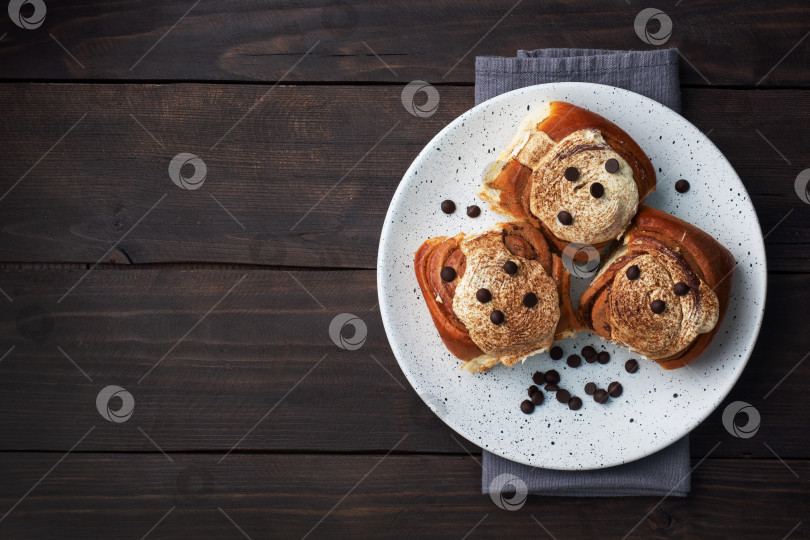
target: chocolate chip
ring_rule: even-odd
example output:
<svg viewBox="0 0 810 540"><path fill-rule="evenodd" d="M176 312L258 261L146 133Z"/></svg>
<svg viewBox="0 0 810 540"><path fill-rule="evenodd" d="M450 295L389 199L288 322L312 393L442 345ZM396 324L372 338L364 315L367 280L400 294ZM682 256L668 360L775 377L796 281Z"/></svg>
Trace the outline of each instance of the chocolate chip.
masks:
<svg viewBox="0 0 810 540"><path fill-rule="evenodd" d="M635 359L629 359L625 364L625 370L629 373L633 373L637 372L639 368L639 364L637 360Z"/></svg>
<svg viewBox="0 0 810 540"><path fill-rule="evenodd" d="M504 272L505 272L510 275L516 274L518 270L518 268L517 264L513 261L510 260L505 262L502 268L503 268Z"/></svg>
<svg viewBox="0 0 810 540"><path fill-rule="evenodd" d="M552 384L556 384L560 382L560 377L559 373L555 370L550 370L545 373L544 379L546 383Z"/></svg>
<svg viewBox="0 0 810 540"><path fill-rule="evenodd" d="M583 402L582 402L581 398L574 396L576 397L571 397L569 401L568 402L568 406L570 410L575 410L573 411L579 410L582 406Z"/></svg>
<svg viewBox="0 0 810 540"><path fill-rule="evenodd" d="M685 193L690 189L690 185L688 181L684 179L679 179L675 184L675 188L678 193Z"/></svg>
<svg viewBox="0 0 810 540"><path fill-rule="evenodd" d="M611 357L609 353L606 351L602 351L598 353L597 358L598 363L603 365L608 363Z"/></svg>
<svg viewBox="0 0 810 540"><path fill-rule="evenodd" d="M664 301L658 299L653 301L650 305L651 310L656 314L660 314L665 311L666 305Z"/></svg>
<svg viewBox="0 0 810 540"><path fill-rule="evenodd" d="M481 214L481 210L479 206L475 205L470 205L472 206L468 206L466 212L468 217L472 218L476 218L477 217Z"/></svg>
<svg viewBox="0 0 810 540"><path fill-rule="evenodd" d="M581 364L581 358L579 355L573 354L574 355L570 355L567 359L567 364L569 367L576 368L580 366Z"/></svg>
<svg viewBox="0 0 810 540"><path fill-rule="evenodd" d="M626 271L626 275L628 279L633 280L637 279L640 275L640 269L637 265L633 265L629 267L628 267Z"/></svg>
<svg viewBox="0 0 810 540"><path fill-rule="evenodd" d="M484 288L480 288L476 293L476 298L479 302L484 303L491 301L492 297L490 291Z"/></svg>
<svg viewBox="0 0 810 540"><path fill-rule="evenodd" d="M560 223L567 226L571 225L573 222L573 217L569 212L565 211L560 211L557 216Z"/></svg>
<svg viewBox="0 0 810 540"><path fill-rule="evenodd" d="M554 346L550 349L549 354L552 360L559 360L562 358L563 354L563 350L560 346Z"/></svg>
<svg viewBox="0 0 810 540"><path fill-rule="evenodd" d="M531 385L528 389L528 395L530 398L536 393L540 391L540 389L535 385Z"/></svg>
<svg viewBox="0 0 810 540"><path fill-rule="evenodd" d="M583 348L581 352L582 356L587 360L592 358L595 359L596 355L596 350L591 346L590 345L583 347Z"/></svg>
<svg viewBox="0 0 810 540"><path fill-rule="evenodd" d="M575 167L569 167L564 171L564 175L567 180L572 182L577 180L580 175L578 169Z"/></svg>
<svg viewBox="0 0 810 540"><path fill-rule="evenodd" d="M555 391L559 390L559 388L557 384L546 384L544 387L545 390L550 392L551 391Z"/></svg>
<svg viewBox="0 0 810 540"><path fill-rule="evenodd" d="M605 170L610 173L614 173L618 171L619 169L619 163L616 159L612 158L608 159L605 163Z"/></svg>
<svg viewBox="0 0 810 540"><path fill-rule="evenodd" d="M608 392L603 389L597 389L593 395L594 400L598 403L603 404L608 401Z"/></svg>
<svg viewBox="0 0 810 540"><path fill-rule="evenodd" d="M690 291L690 287L686 284L683 282L679 282L674 285L674 293L678 296L682 296L686 294Z"/></svg>
<svg viewBox="0 0 810 540"><path fill-rule="evenodd" d="M532 395L530 399L534 405L539 405L543 403L544 399L544 394L538 390L535 394Z"/></svg>
<svg viewBox="0 0 810 540"><path fill-rule="evenodd" d="M591 382L590 382L585 385L584 390L587 395L593 395L597 388L595 383Z"/></svg>
<svg viewBox="0 0 810 540"><path fill-rule="evenodd" d="M446 282L451 282L455 279L457 275L455 270L452 267L446 266L441 269L440 275L441 279Z"/></svg>
<svg viewBox="0 0 810 540"><path fill-rule="evenodd" d="M490 315L490 319L493 324L499 325L503 323L505 318L503 312L499 310L494 310Z"/></svg>
<svg viewBox="0 0 810 540"><path fill-rule="evenodd" d="M604 186L600 183L596 182L591 185L590 190L590 194L595 198L601 198L604 194Z"/></svg>
<svg viewBox="0 0 810 540"><path fill-rule="evenodd" d="M622 395L623 389L622 385L618 381L614 381L609 384L608 388L608 392L611 397L618 397Z"/></svg>
<svg viewBox="0 0 810 540"><path fill-rule="evenodd" d="M525 400L521 403L520 407L521 411L526 414L531 414L534 410L535 407L531 400Z"/></svg>
<svg viewBox="0 0 810 540"><path fill-rule="evenodd" d="M532 375L532 379L533 381L536 385L540 385L544 384L545 380L543 372L537 371Z"/></svg>
<svg viewBox="0 0 810 540"><path fill-rule="evenodd" d="M537 305L538 301L536 294L530 292L525 295L524 294L523 303L527 308L531 308Z"/></svg>
<svg viewBox="0 0 810 540"><path fill-rule="evenodd" d="M452 214L456 210L456 206L454 202L451 200L446 200L441 203L441 208L444 213L448 214Z"/></svg>
<svg viewBox="0 0 810 540"><path fill-rule="evenodd" d="M571 397L570 392L564 389L561 389L557 391L556 396L557 400L561 403L567 404Z"/></svg>

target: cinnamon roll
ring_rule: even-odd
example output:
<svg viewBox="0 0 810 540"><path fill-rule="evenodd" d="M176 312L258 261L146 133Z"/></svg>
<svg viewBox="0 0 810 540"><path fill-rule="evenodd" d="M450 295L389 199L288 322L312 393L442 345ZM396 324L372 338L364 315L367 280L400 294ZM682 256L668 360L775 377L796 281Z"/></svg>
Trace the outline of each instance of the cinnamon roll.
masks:
<svg viewBox="0 0 810 540"><path fill-rule="evenodd" d="M643 206L625 236L623 242L606 262L580 300L579 313L583 326L604 338L626 346L667 369L680 368L694 361L707 347L716 333L729 304L735 261L731 253L707 233L690 224L654 208Z"/></svg>
<svg viewBox="0 0 810 540"><path fill-rule="evenodd" d="M465 362L462 367L471 372L485 371L499 362L509 366L535 353L547 350L555 340L568 336L581 328L570 304L570 277L558 256L552 255L549 244L537 229L526 223L505 223L490 231L477 235L432 238L423 243L415 255L415 270L417 279L434 322L443 341L452 354Z"/></svg>
<svg viewBox="0 0 810 540"><path fill-rule="evenodd" d="M621 237L641 204L656 187L655 171L648 157L630 136L616 125L597 114L565 102L554 101L526 119L511 142L485 177L480 196L491 203L497 211L519 219L528 220L543 230L560 252L570 242L589 244L601 248L611 240Z"/></svg>

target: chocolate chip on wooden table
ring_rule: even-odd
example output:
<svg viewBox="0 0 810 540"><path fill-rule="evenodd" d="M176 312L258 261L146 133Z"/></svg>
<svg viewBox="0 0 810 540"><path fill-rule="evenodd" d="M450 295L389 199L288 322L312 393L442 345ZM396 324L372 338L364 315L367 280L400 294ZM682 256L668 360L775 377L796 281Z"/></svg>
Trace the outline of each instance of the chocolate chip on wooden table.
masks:
<svg viewBox="0 0 810 540"><path fill-rule="evenodd" d="M605 170L610 173L614 173L618 171L620 165L617 159L611 158L612 159L608 159L605 163Z"/></svg>
<svg viewBox="0 0 810 540"><path fill-rule="evenodd" d="M571 225L573 222L573 217L569 212L565 211L560 211L557 216L560 223L567 226Z"/></svg>
<svg viewBox="0 0 810 540"><path fill-rule="evenodd" d="M631 266L627 268L626 273L627 278L631 280L637 280L640 275L640 270L638 266L636 265L631 265Z"/></svg>
<svg viewBox="0 0 810 540"><path fill-rule="evenodd" d="M572 182L577 180L580 175L578 169L575 167L568 167L564 172L564 176L567 180Z"/></svg>
<svg viewBox="0 0 810 540"><path fill-rule="evenodd" d="M608 401L608 392L603 389L597 389L593 395L594 400L598 403L603 404Z"/></svg>
<svg viewBox="0 0 810 540"><path fill-rule="evenodd" d="M505 272L510 275L516 274L518 270L518 268L517 264L513 261L510 260L505 262L502 268L503 268L504 272Z"/></svg>
<svg viewBox="0 0 810 540"><path fill-rule="evenodd" d="M653 301L650 305L651 310L656 314L660 314L665 311L666 305L664 301L658 299Z"/></svg>
<svg viewBox="0 0 810 540"><path fill-rule="evenodd" d="M562 358L563 354L563 350L560 346L554 346L550 349L549 354L552 360L559 360Z"/></svg>
<svg viewBox="0 0 810 540"><path fill-rule="evenodd" d="M484 303L491 302L492 296L489 290L485 288L480 288L476 293L476 298L479 302Z"/></svg>
<svg viewBox="0 0 810 540"><path fill-rule="evenodd" d="M576 368L580 366L581 364L581 358L579 355L573 354L574 355L570 355L567 359L567 364L569 367Z"/></svg>
<svg viewBox="0 0 810 540"><path fill-rule="evenodd" d="M596 384L592 382L589 382L585 384L584 390L587 395L593 395L597 389Z"/></svg>
<svg viewBox="0 0 810 540"><path fill-rule="evenodd" d="M573 411L579 410L582 406L583 402L582 402L581 398L575 396L570 398L568 402L568 406L570 410L575 410Z"/></svg>
<svg viewBox="0 0 810 540"><path fill-rule="evenodd" d="M531 308L537 305L538 299L535 293L530 292L524 295L523 301L523 305L528 308Z"/></svg>
<svg viewBox="0 0 810 540"><path fill-rule="evenodd" d="M537 385L541 385L545 383L544 373L543 372L537 371L532 375L532 379L535 384Z"/></svg>
<svg viewBox="0 0 810 540"><path fill-rule="evenodd" d="M440 272L440 276L443 281L447 282L451 282L455 279L457 275L455 270L451 267L445 265Z"/></svg>
<svg viewBox="0 0 810 540"><path fill-rule="evenodd" d="M675 188L678 193L686 193L690 188L690 184L687 180L683 179L679 179L675 184Z"/></svg>
<svg viewBox="0 0 810 540"><path fill-rule="evenodd" d="M499 325L503 323L505 318L503 312L499 310L494 310L490 315L490 321L494 324Z"/></svg>
<svg viewBox="0 0 810 540"><path fill-rule="evenodd" d="M610 354L606 351L600 351L597 356L597 360L599 364L607 364L610 360Z"/></svg>
<svg viewBox="0 0 810 540"><path fill-rule="evenodd" d="M538 405L542 404L544 400L544 396L543 392L539 391L537 392L531 396L531 400L534 405Z"/></svg>
<svg viewBox="0 0 810 540"><path fill-rule="evenodd" d="M690 291L690 287L686 283L682 282L679 282L674 285L673 289L674 293L678 296L684 296Z"/></svg>
<svg viewBox="0 0 810 540"><path fill-rule="evenodd" d="M441 204L441 208L444 213L448 214L452 214L456 210L456 206L454 202L451 200L444 200Z"/></svg>
<svg viewBox="0 0 810 540"><path fill-rule="evenodd" d="M590 190L590 194L595 198L601 198L604 194L604 186L600 183L596 182L591 185Z"/></svg>
<svg viewBox="0 0 810 540"><path fill-rule="evenodd" d="M567 404L571 396L570 397L570 392L564 389L559 389L556 394L556 396L557 400L561 403Z"/></svg>
<svg viewBox="0 0 810 540"><path fill-rule="evenodd" d="M629 373L633 373L637 372L639 368L639 364L637 360L635 359L629 359L625 364L625 370Z"/></svg>
<svg viewBox="0 0 810 540"><path fill-rule="evenodd" d="M560 374L555 370L550 370L545 373L544 379L546 383L552 384L556 384L560 382Z"/></svg>
<svg viewBox="0 0 810 540"><path fill-rule="evenodd" d="M478 217L481 213L481 210L479 206L475 205L468 206L466 212L468 217L474 218Z"/></svg>
<svg viewBox="0 0 810 540"><path fill-rule="evenodd" d="M622 385L616 381L612 381L608 386L608 392L611 397L618 397L622 395L623 389Z"/></svg>
<svg viewBox="0 0 810 540"><path fill-rule="evenodd" d="M593 346L588 345L582 348L581 354L584 358L591 363L595 360L597 353Z"/></svg>
<svg viewBox="0 0 810 540"><path fill-rule="evenodd" d="M535 407L531 400L523 400L525 401L521 402L520 407L521 411L526 414L529 414L533 412Z"/></svg>

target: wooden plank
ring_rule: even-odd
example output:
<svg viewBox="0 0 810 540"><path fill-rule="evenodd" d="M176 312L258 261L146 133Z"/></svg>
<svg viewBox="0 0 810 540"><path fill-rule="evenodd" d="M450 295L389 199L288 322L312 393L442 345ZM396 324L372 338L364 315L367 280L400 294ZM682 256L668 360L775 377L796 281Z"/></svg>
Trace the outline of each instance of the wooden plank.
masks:
<svg viewBox="0 0 810 540"><path fill-rule="evenodd" d="M0 355L15 347L0 363L0 450L68 450L77 439L77 431L98 426L81 447L86 450L123 451L156 451L155 444L166 451L205 450L223 453L237 446L237 450L384 451L403 433L411 434L401 447L402 451L466 453L449 428L437 419L410 387L389 349L378 311L374 271L298 271L291 274L263 269L178 269L105 266L96 268L59 304L58 299L84 275L84 270L8 270L0 272L0 286L14 301L0 301ZM737 439L725 432L717 412L692 435L692 454L699 457L721 442L714 455L773 457L765 442L783 458L809 458L810 433L797 427L810 419L810 403L804 398L810 377L810 362L797 363L808 351L805 323L789 306L810 304L810 275L772 275L765 324L751 362L728 400L747 400L759 410L763 419L756 438ZM98 392L108 385L119 385L134 395L135 411L126 423L105 422L94 405ZM367 341L358 351L341 350L330 340L328 328L335 315L348 312L359 316L367 326Z"/></svg>
<svg viewBox="0 0 810 540"><path fill-rule="evenodd" d="M545 533L557 538L621 538L632 531L631 538L782 538L805 519L810 508L810 489L805 479L810 473L810 461L786 461L799 480L778 460L707 460L698 466L692 477L693 492L686 498L627 497L583 499L529 496L524 506L516 511L501 510L481 490L480 466L470 457L378 455L235 455L218 465L214 456L174 454L171 462L160 454L133 455L72 453L0 523L4 538L114 538L127 535L137 539L149 532L149 538L301 538L307 535L317 538L463 538L497 538L544 537ZM4 453L0 465L4 481L0 485L0 508L5 514L61 456L57 454ZM800 525L790 538L805 538L807 525Z"/></svg>
<svg viewBox="0 0 810 540"><path fill-rule="evenodd" d="M361 5L354 2L325 0L303 4L286 1L237 0L199 3L165 0L145 6L133 0L112 3L95 0L80 3L49 0L44 24L36 30L21 29L4 16L0 34L6 36L0 48L0 78L199 80L391 81L472 82L475 55L514 55L517 50L553 47L624 49L652 49L635 33L634 21L641 7L611 0L602 0L576 5L569 2L523 3L505 0L443 4L420 0L404 5L390 1ZM696 0L664 8L674 28L665 46L678 48L686 58L681 73L684 83L703 85L790 85L810 85L810 46L803 39L810 10L803 0L782 1L778 7L753 0ZM311 54L297 63L314 44Z"/></svg>
<svg viewBox="0 0 810 540"><path fill-rule="evenodd" d="M9 121L0 125L0 194L3 217L0 229L0 260L8 262L211 262L333 267L374 268L382 221L396 186L414 157L441 128L473 104L472 88L442 86L439 111L431 118L416 118L402 107L399 86L285 87L210 85L3 84L0 88L0 98ZM810 210L796 195L793 181L810 160L804 141L810 138L810 93L803 91L692 90L684 91L684 114L709 134L739 172L754 201L764 232L779 224L767 238L770 270L810 271L810 252L802 247L810 224ZM168 166L179 152L193 152L205 161L208 175L202 189L183 191L170 182ZM791 115L773 114L789 102ZM66 136L60 140L80 118L85 118Z"/></svg>

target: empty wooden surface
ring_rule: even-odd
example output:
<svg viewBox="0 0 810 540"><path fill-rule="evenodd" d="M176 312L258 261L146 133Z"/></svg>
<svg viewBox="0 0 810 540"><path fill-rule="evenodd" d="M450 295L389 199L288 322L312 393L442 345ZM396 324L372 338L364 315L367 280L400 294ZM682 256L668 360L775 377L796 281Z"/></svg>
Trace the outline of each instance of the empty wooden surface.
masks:
<svg viewBox="0 0 810 540"><path fill-rule="evenodd" d="M481 492L480 451L440 422L411 388L390 351L377 305L375 266L379 235L390 199L412 159L446 124L473 105L474 56L546 47L649 49L632 27L642 5L632 1L353 2L165 1L48 1L44 25L29 31L0 16L0 401L0 538L516 538L807 538L810 507L809 361L810 343L810 206L796 196L795 177L810 165L810 5L798 0L780 2L687 0L662 7L674 24L666 46L680 48L684 114L725 153L751 194L766 241L769 275L765 322L750 362L728 399L690 436L694 470L690 497L573 498L532 496L516 513L502 510ZM204 190L180 191L167 177L169 162L179 152L195 153L209 170ZM440 92L440 107L427 119L409 115L399 100L404 84L415 79L432 82ZM328 324L338 313L354 313L368 325L368 339L358 351L341 350L328 337ZM756 437L735 438L723 428L720 415L726 403L748 401L762 414ZM107 422L96 409L96 395L107 384L130 390L137 405L126 423Z"/></svg>

